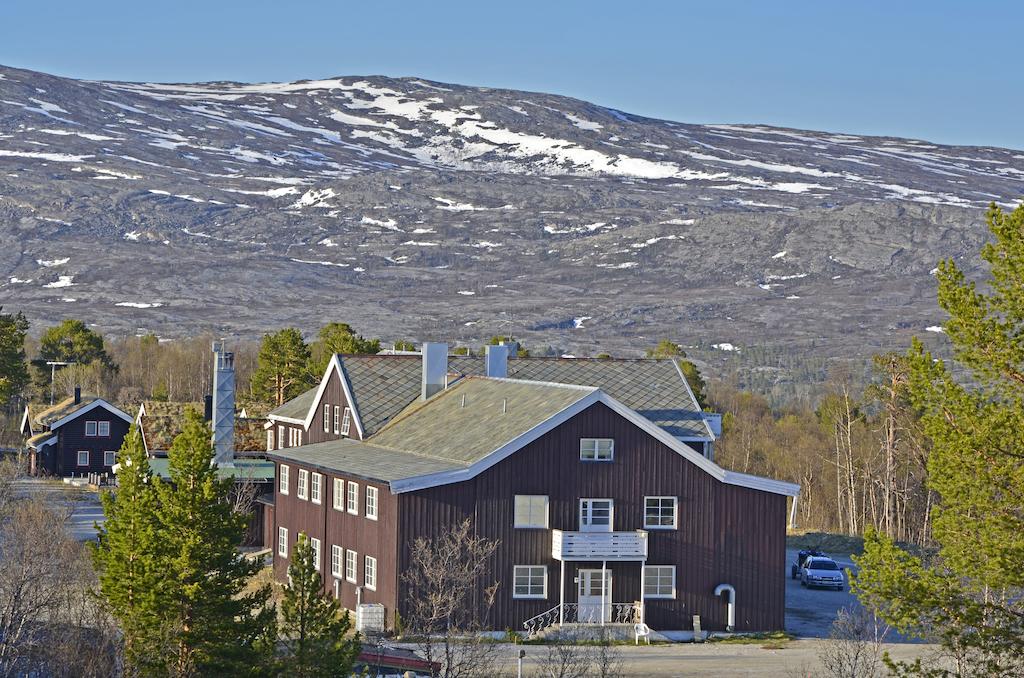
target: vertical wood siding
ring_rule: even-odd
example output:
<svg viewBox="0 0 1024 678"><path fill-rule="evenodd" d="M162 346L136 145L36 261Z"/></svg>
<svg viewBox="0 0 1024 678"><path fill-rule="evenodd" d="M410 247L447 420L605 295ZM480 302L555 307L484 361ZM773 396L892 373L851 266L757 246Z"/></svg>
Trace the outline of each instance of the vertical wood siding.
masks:
<svg viewBox="0 0 1024 678"><path fill-rule="evenodd" d="M129 428L129 423L105 409L98 407L66 423L58 429L59 440L55 446L56 451L51 458L50 466L46 471L60 476L79 475L90 472L111 472L111 467L103 463L103 451L117 452L121 447ZM85 436L85 421L105 421L110 423L110 435L105 437ZM84 467L77 464L77 453L88 449L90 464Z"/></svg>
<svg viewBox="0 0 1024 678"><path fill-rule="evenodd" d="M699 614L705 629L720 630L726 625L726 605L712 594L717 584L731 584L737 591L736 630L778 630L784 625L786 497L721 483L599 402L470 481L398 495L399 571L409 564L410 545L416 537L432 537L466 517L472 518L477 533L500 542L486 583L500 582L499 594L489 616L491 627L520 629L523 621L558 604L559 562L551 558L551 530L513 529L513 500L515 494L540 494L549 496L549 527L577 531L579 498L614 498L614 531L642 529L644 496L678 496L678 530L650 530L648 565L676 565L676 599L647 600L647 621L655 629L690 629L692 615ZM511 582L513 565L547 565L549 594L546 600L513 600ZM613 575L612 591L615 602L631 602L640 598L640 563L608 563ZM614 462L586 462L579 460L580 437L614 438ZM600 563L566 563L566 602L576 601L575 571L581 567L600 567Z"/></svg>

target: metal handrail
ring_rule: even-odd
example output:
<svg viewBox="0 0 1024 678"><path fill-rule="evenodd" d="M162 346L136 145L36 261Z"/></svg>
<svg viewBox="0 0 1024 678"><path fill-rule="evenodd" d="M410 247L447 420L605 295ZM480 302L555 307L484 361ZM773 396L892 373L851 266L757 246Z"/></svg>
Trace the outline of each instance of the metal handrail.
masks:
<svg viewBox="0 0 1024 678"><path fill-rule="evenodd" d="M579 603L566 603L554 607L524 622L523 626L529 637L533 637L545 629L560 623L571 624L601 624L600 604L586 604L586 610L581 618ZM635 623L641 619L640 606L636 601L629 603L611 603L611 611L610 620L604 623L617 624L628 624Z"/></svg>

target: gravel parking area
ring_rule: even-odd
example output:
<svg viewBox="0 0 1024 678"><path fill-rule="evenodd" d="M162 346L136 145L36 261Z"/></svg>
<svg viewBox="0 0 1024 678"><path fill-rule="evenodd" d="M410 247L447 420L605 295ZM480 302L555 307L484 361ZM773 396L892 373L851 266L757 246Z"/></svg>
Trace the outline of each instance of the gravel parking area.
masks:
<svg viewBox="0 0 1024 678"><path fill-rule="evenodd" d="M840 610L844 608L855 609L860 607L859 601L850 591L848 585L842 592L831 589L814 589L801 587L799 580L791 579L790 566L795 559L798 549L787 549L787 563L784 575L786 579L786 610L785 623L787 632L802 638L823 638L828 637L831 625ZM845 569L855 567L850 557L836 554L830 554L840 567Z"/></svg>

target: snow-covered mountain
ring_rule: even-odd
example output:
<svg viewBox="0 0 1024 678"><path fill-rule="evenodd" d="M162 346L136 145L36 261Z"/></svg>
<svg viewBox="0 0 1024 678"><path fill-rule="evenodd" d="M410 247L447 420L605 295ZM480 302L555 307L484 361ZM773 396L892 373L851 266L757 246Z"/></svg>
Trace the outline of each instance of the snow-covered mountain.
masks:
<svg viewBox="0 0 1024 678"><path fill-rule="evenodd" d="M1024 151L943 146L920 141L801 131L754 125L694 125L650 119L560 96L442 84L411 78L353 77L271 84L169 84L80 81L0 67L0 270L6 306L24 306L40 320L75 314L108 329L179 335L202 329L249 336L286 323L311 329L329 318L347 319L373 335L472 340L511 328L528 339L578 351L641 345L662 336L735 347L765 342L838 355L902 343L906 334L940 324L929 273L941 256L971 257L984 237L981 210L992 201L1011 208L1024 193Z"/></svg>

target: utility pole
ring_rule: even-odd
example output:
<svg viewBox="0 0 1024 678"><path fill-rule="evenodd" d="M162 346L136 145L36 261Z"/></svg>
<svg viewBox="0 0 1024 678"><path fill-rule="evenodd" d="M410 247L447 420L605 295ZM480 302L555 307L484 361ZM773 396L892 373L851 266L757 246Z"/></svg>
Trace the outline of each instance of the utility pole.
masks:
<svg viewBox="0 0 1024 678"><path fill-rule="evenodd" d="M74 361L46 361L46 364L51 366L51 378L50 401L51 407L54 403L54 391L55 371L57 366L66 366L76 364Z"/></svg>

